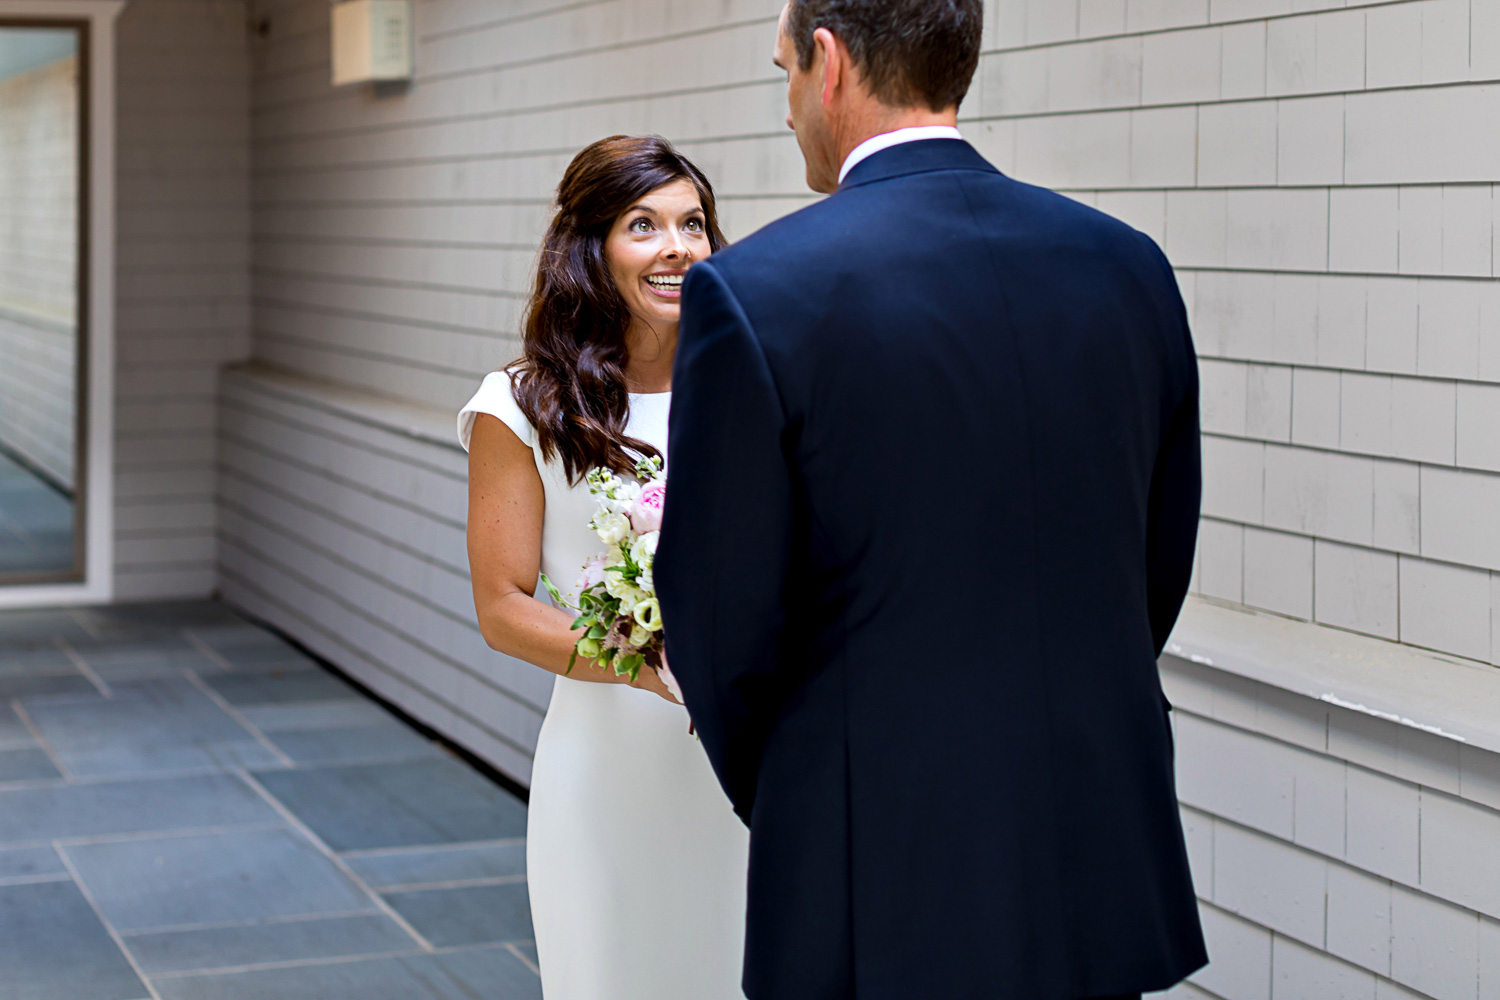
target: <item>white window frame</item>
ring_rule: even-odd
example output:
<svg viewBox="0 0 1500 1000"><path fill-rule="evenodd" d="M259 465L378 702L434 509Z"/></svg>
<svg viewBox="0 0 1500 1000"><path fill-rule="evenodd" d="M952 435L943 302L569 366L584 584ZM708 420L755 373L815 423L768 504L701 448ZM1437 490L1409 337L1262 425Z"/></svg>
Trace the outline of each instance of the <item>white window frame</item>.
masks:
<svg viewBox="0 0 1500 1000"><path fill-rule="evenodd" d="M115 21L128 0L0 0L0 18L49 20L72 19L89 22L89 107L88 304L87 354L88 364L86 447L87 463L84 522L84 582L8 586L0 585L0 609L106 603L112 600L114 587L114 417L115 373L115 146L116 124L115 91Z"/></svg>

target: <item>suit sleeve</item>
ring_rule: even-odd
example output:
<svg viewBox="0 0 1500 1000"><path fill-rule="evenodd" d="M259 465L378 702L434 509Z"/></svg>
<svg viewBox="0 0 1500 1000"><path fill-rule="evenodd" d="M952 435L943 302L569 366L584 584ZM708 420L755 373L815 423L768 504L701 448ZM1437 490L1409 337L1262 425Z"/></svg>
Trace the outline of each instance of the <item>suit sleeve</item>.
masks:
<svg viewBox="0 0 1500 1000"><path fill-rule="evenodd" d="M1201 508L1202 482L1199 381L1196 356L1185 310L1172 268L1153 242L1149 250L1163 272L1161 296L1171 375L1163 405L1165 419L1152 480L1148 511L1147 598L1156 654L1160 656L1173 629L1190 586Z"/></svg>
<svg viewBox="0 0 1500 1000"><path fill-rule="evenodd" d="M760 344L734 295L710 262L693 267L686 282L673 381L667 496L661 540L655 568L669 659L705 750L738 815L749 823L765 739L775 717L787 619L784 600L795 521L792 477L784 447L787 419Z"/></svg>

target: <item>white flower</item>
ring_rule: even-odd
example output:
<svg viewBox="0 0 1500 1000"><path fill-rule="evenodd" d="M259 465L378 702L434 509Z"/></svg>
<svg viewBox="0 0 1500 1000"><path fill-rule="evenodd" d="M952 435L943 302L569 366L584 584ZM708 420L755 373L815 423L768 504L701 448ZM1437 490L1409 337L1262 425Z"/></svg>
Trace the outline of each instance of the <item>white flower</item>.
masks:
<svg viewBox="0 0 1500 1000"><path fill-rule="evenodd" d="M638 648L646 646L651 640L653 636L653 631L637 624L633 628L628 640L631 645Z"/></svg>
<svg viewBox="0 0 1500 1000"><path fill-rule="evenodd" d="M632 544L630 548L630 556L633 562L644 568L648 568L652 566L659 539L659 532L649 532L638 537Z"/></svg>
<svg viewBox="0 0 1500 1000"><path fill-rule="evenodd" d="M602 514L596 517L594 522L598 536L607 545L614 545L624 540L629 536L630 524L629 519L622 513L611 512Z"/></svg>
<svg viewBox="0 0 1500 1000"><path fill-rule="evenodd" d="M609 590L611 596L620 601L619 614L623 617L631 617L638 604L649 599L649 595L627 581L621 580L618 586Z"/></svg>
<svg viewBox="0 0 1500 1000"><path fill-rule="evenodd" d="M605 570L604 579L606 592L612 597L621 598L632 587L618 567L613 567Z"/></svg>
<svg viewBox="0 0 1500 1000"><path fill-rule="evenodd" d="M653 633L660 631L662 627L661 609L658 601L654 598L649 598L636 604L632 612L634 619L639 626Z"/></svg>

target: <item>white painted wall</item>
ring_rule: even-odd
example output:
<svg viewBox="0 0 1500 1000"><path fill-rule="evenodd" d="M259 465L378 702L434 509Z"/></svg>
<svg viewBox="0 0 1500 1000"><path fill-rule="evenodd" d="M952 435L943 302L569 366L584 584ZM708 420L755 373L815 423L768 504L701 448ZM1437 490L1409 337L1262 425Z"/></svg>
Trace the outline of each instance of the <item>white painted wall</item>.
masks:
<svg viewBox="0 0 1500 1000"><path fill-rule="evenodd" d="M77 323L79 241L78 236L80 95L77 57L71 56L0 80L0 446L27 461L58 485L71 490L75 485L78 336Z"/></svg>
<svg viewBox="0 0 1500 1000"><path fill-rule="evenodd" d="M118 20L119 192L115 586L117 600L206 596L216 587L216 393L219 368L249 353L250 147L248 13L240 0L134 0Z"/></svg>
<svg viewBox="0 0 1500 1000"><path fill-rule="evenodd" d="M1491 619L1500 602L1500 284L1496 284L1496 182L1500 179L1500 4L1493 0L1408 0L1401 2L1001 0L980 104L997 158L1022 178L1060 188L1128 220L1161 241L1181 274L1203 360L1207 482L1198 590L1214 597L1493 663L1500 655Z"/></svg>

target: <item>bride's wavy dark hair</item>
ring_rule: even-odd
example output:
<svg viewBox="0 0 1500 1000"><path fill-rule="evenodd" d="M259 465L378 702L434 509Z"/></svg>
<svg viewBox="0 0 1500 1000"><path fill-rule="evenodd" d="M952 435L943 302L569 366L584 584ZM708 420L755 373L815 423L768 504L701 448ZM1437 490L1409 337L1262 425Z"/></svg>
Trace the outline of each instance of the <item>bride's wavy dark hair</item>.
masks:
<svg viewBox="0 0 1500 1000"><path fill-rule="evenodd" d="M593 143L578 154L567 169L557 192L557 211L542 242L534 288L523 319L523 357L512 366L514 398L537 431L543 459L561 458L570 481L577 482L588 469L603 466L622 472L633 469L638 457L658 456L655 447L625 435L630 403L625 377L628 358L625 338L632 316L613 279L604 253L605 240L617 219L644 196L678 179L689 179L701 199L710 246L716 252L726 244L718 224L713 188L702 172L661 136L615 136Z"/></svg>

